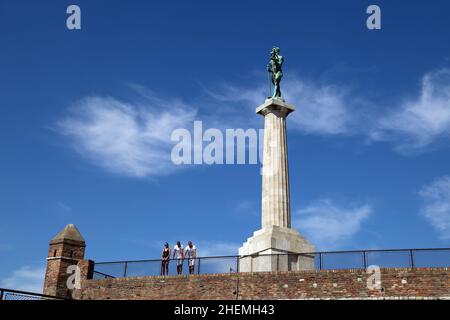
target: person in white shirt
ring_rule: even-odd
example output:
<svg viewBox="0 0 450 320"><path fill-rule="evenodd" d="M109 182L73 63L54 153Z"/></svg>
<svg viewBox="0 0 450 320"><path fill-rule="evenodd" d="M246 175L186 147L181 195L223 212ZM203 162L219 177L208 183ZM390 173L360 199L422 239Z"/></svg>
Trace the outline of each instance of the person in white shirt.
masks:
<svg viewBox="0 0 450 320"><path fill-rule="evenodd" d="M176 261L177 267L177 274L182 274L182 268L184 257L183 251L183 247L180 242L181 241L177 241L177 243L174 248L173 251L173 259L177 260Z"/></svg>
<svg viewBox="0 0 450 320"><path fill-rule="evenodd" d="M196 248L192 243L190 240L188 243L188 245L184 253L184 257L188 257L189 273L189 274L193 274L195 270L195 264L196 252Z"/></svg>

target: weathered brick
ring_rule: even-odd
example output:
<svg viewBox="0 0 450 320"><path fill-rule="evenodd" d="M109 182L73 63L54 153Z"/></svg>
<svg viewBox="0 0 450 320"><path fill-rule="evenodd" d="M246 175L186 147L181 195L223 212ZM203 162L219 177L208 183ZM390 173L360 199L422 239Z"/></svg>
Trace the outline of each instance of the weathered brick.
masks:
<svg viewBox="0 0 450 320"><path fill-rule="evenodd" d="M83 281L81 290L77 290L74 297L78 299L211 299L318 299L345 299L372 298L385 299L450 298L450 273L448 268L418 268L416 269L381 269L381 285L384 290L369 290L366 286L366 281L368 276L364 270L339 270L260 273L251 273L208 275L121 278ZM400 283L406 276L409 281L405 284Z"/></svg>

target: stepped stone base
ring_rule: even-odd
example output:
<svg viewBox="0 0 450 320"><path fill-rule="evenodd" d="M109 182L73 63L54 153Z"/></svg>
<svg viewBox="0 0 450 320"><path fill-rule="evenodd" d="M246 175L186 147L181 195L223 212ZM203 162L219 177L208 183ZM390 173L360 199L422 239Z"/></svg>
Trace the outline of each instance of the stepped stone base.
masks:
<svg viewBox="0 0 450 320"><path fill-rule="evenodd" d="M305 270L314 270L314 255L309 253L315 252L315 248L306 239L301 236L299 232L293 229L275 226L270 226L254 232L254 236L247 240L239 250L240 259L239 268L240 272L286 271Z"/></svg>

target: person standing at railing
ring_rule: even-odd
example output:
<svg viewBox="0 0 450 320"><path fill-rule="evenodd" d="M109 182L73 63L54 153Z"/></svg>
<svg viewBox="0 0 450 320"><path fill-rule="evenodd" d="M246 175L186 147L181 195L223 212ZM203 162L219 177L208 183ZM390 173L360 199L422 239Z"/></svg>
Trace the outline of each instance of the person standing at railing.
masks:
<svg viewBox="0 0 450 320"><path fill-rule="evenodd" d="M169 269L170 255L171 251L168 242L166 242L162 251L161 258L161 275L168 275L169 273Z"/></svg>
<svg viewBox="0 0 450 320"><path fill-rule="evenodd" d="M173 259L177 260L176 261L177 267L177 273L178 275L182 274L182 268L184 257L183 247L180 242L181 241L177 241L177 243L174 248L173 251Z"/></svg>
<svg viewBox="0 0 450 320"><path fill-rule="evenodd" d="M192 243L190 240L184 254L185 258L186 256L188 257L189 273L189 274L193 274L195 269L196 248Z"/></svg>

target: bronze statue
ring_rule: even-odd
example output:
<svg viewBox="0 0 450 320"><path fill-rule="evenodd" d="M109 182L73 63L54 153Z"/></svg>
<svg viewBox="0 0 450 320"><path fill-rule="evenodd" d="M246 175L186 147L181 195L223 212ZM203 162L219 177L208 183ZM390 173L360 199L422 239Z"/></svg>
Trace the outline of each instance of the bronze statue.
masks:
<svg viewBox="0 0 450 320"><path fill-rule="evenodd" d="M284 59L280 54L280 48L276 47L273 47L270 54L270 59L268 65L267 64L267 69L270 74L271 78L271 81L274 86L274 91L272 97L273 98L281 98L281 95L280 82L283 75L282 70L282 66Z"/></svg>

